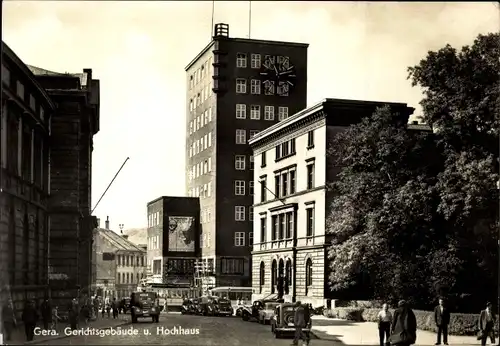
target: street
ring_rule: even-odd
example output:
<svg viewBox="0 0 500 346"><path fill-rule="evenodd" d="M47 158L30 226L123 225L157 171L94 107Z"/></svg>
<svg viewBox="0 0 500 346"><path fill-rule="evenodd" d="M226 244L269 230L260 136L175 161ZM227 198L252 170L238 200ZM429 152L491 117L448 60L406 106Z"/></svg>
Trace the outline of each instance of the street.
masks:
<svg viewBox="0 0 500 346"><path fill-rule="evenodd" d="M141 321L133 326L128 323L112 329L117 332L121 329L123 335L107 335L102 337L97 335L87 336L72 336L65 338L53 340L39 344L62 345L82 345L87 344L98 345L123 344L121 345L144 344L180 345L254 345L290 345L293 339L275 339L269 325L263 325L253 322L245 322L235 317L210 317L174 314L162 315L158 324L154 324L149 320ZM313 336L311 344L318 345L335 345L333 336L329 336L327 340L318 339ZM110 329L102 332L111 333ZM343 345L339 341L338 345ZM132 333L136 335L128 335Z"/></svg>

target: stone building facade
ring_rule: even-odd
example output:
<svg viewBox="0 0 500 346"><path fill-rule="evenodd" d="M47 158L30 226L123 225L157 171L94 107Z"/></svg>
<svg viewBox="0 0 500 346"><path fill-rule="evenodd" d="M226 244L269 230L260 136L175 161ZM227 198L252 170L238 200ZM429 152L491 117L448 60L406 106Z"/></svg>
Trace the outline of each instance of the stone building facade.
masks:
<svg viewBox="0 0 500 346"><path fill-rule="evenodd" d="M251 286L251 252L252 234L253 168L254 162L247 140L257 133L306 107L307 85L307 54L308 44L299 43L239 38L230 37L228 24L215 24L213 40L186 66L186 191L188 196L200 198L200 218L202 230L202 259L213 273L207 278L217 286ZM288 66L293 68L297 78L287 93L278 94L261 74L262 67L270 60L287 62Z"/></svg>
<svg viewBox="0 0 500 346"><path fill-rule="evenodd" d="M328 149L336 134L365 117L369 117L377 108L387 104L380 102L326 99L316 105L295 114L289 118L259 133L249 142L253 150L255 161L254 183L256 187L254 197L254 239L252 257L252 285L256 293L254 299L277 293L277 278L282 275L288 285L288 292L285 296L286 300L293 301L298 300L318 306L324 306L327 299L333 298L328 287L328 271L327 248L330 243L330 238L326 230L326 217L333 198L332 192L327 189L328 184L334 181L340 169L335 163ZM388 103L392 110L400 114L400 121L407 122L414 109L402 103Z"/></svg>
<svg viewBox="0 0 500 346"><path fill-rule="evenodd" d="M50 186L49 171L49 141L52 117L55 107L54 103L29 69L6 44L2 43L2 98L0 147L1 157L0 180L0 284L1 298L5 299L9 296L13 299L16 309L21 310L25 299L41 300L47 291L48 283L49 219L48 211Z"/></svg>

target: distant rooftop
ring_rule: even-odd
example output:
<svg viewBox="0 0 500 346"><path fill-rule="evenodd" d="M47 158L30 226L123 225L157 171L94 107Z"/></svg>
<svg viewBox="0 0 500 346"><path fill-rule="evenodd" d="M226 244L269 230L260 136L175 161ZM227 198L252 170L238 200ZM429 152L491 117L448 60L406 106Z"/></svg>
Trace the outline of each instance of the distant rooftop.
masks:
<svg viewBox="0 0 500 346"><path fill-rule="evenodd" d="M114 231L102 228L98 228L97 231L107 240L114 246L115 246L118 251L138 251L143 252L144 250L138 246L129 241L122 236L114 232Z"/></svg>
<svg viewBox="0 0 500 346"><path fill-rule="evenodd" d="M69 72L63 73L55 72L40 68L35 66L30 65L26 65L35 76L48 76L69 77L76 77L80 79L80 83L82 87L87 85L87 74L85 73L67 73Z"/></svg>

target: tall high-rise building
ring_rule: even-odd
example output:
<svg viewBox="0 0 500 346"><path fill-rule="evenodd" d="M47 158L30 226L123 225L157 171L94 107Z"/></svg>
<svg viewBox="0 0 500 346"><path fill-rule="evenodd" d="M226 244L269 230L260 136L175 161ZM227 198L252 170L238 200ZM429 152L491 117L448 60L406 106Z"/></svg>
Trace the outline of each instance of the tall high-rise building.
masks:
<svg viewBox="0 0 500 346"><path fill-rule="evenodd" d="M186 187L188 196L200 198L200 220L202 227L200 243L202 257L213 270L214 275L209 278L209 286L251 286L251 252L253 241L252 224L254 217L252 208L253 200L253 172L254 162L248 140L257 133L271 126L306 107L307 81L307 44L230 37L228 24L215 24L213 40L186 66L187 81L186 100L187 115L186 120Z"/></svg>

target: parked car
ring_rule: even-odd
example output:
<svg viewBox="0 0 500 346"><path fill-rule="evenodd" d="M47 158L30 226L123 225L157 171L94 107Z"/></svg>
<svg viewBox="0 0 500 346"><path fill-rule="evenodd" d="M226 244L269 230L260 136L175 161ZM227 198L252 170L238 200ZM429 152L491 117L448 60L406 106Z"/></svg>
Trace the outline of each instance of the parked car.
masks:
<svg viewBox="0 0 500 346"><path fill-rule="evenodd" d="M241 316L244 321L248 321L253 320L258 321L259 319L259 311L263 309L266 303L270 302L279 303L283 302L283 300L269 299L271 300L257 300L253 302L252 306L248 307L248 306L243 307L241 311Z"/></svg>
<svg viewBox="0 0 500 346"><path fill-rule="evenodd" d="M153 322L159 323L160 310L157 298L157 294L153 292L136 292L134 293L136 301L135 307L131 307L134 309L134 316L132 323L137 323L138 318L146 318L151 317Z"/></svg>
<svg viewBox="0 0 500 346"><path fill-rule="evenodd" d="M264 302L264 307L258 311L258 322L262 324L269 324L274 314L276 306L281 303L273 302L266 302L265 304Z"/></svg>
<svg viewBox="0 0 500 346"><path fill-rule="evenodd" d="M217 301L218 297L207 296L203 296L199 298L199 309L198 307L199 314L206 316L208 315L215 316L216 314L216 308L217 310L216 304L213 304Z"/></svg>
<svg viewBox="0 0 500 346"><path fill-rule="evenodd" d="M226 298L215 298L211 301L214 307L214 315L219 316L231 316L233 315L233 311L230 300Z"/></svg>
<svg viewBox="0 0 500 346"><path fill-rule="evenodd" d="M280 338L284 336L289 336L293 335L295 331L294 320L295 311L296 307L294 303L281 303L276 306L271 321L271 331L275 336L276 338ZM311 325L311 321L312 320L308 319L306 328L303 328L303 332L309 336Z"/></svg>
<svg viewBox="0 0 500 346"><path fill-rule="evenodd" d="M188 310L190 314L199 314L200 312L199 299L197 298L193 298L195 299L191 299L191 302L189 306L187 307L189 308Z"/></svg>
<svg viewBox="0 0 500 346"><path fill-rule="evenodd" d="M190 307L192 304L192 300L190 299L185 299L182 304L181 309L181 314L191 314Z"/></svg>
<svg viewBox="0 0 500 346"><path fill-rule="evenodd" d="M130 311L130 298L126 297L121 299L119 305L119 312L124 313L128 313L126 312Z"/></svg>

